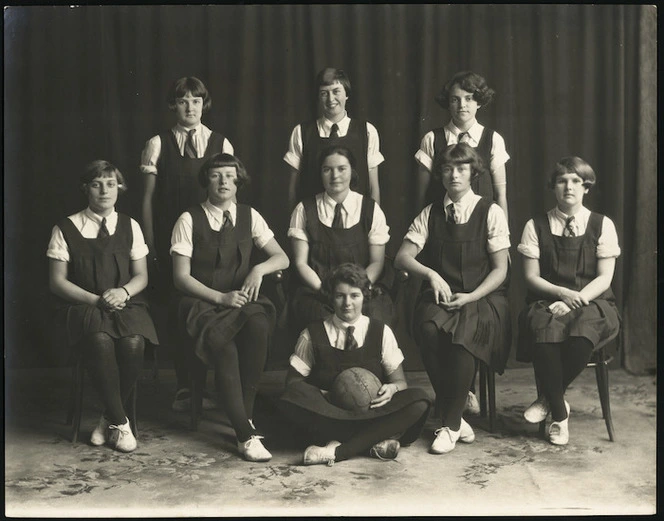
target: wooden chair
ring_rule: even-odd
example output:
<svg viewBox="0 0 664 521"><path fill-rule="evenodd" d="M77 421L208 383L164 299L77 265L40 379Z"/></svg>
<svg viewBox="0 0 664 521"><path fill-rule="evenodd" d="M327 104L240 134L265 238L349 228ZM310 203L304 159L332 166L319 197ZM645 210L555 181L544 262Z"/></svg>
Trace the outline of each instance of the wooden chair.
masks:
<svg viewBox="0 0 664 521"><path fill-rule="evenodd" d="M609 379L608 364L613 360L613 356L607 355L606 350L608 342L595 351L585 368L594 368L595 372L602 413L606 426L610 442L615 441L615 434L611 415L609 389ZM539 423L539 432L542 437L546 437L546 420Z"/></svg>

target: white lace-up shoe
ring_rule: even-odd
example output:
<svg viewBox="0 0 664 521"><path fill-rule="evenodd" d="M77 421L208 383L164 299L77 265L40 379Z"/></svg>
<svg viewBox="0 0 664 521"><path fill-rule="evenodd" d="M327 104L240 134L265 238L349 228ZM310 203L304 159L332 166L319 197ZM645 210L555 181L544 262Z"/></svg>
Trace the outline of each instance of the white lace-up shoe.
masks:
<svg viewBox="0 0 664 521"><path fill-rule="evenodd" d="M471 391L469 391L466 399L465 410L469 413L475 415L480 414L480 405L478 400L475 394Z"/></svg>
<svg viewBox="0 0 664 521"><path fill-rule="evenodd" d="M550 412L550 406L548 401L545 396L541 396L524 411L524 418L531 423L539 423L545 420ZM565 399L564 403L569 416L570 411L570 404Z"/></svg>
<svg viewBox="0 0 664 521"><path fill-rule="evenodd" d="M237 442L238 450L245 460L255 462L263 462L268 461L272 458L272 454L265 448L260 440L264 437L257 435L252 435L246 442Z"/></svg>
<svg viewBox="0 0 664 521"><path fill-rule="evenodd" d="M434 440L430 448L429 452L435 454L443 454L452 451L455 447L456 441L459 439L460 431L453 431L447 427L443 427L435 431L436 438Z"/></svg>
<svg viewBox="0 0 664 521"><path fill-rule="evenodd" d="M558 445L566 445L569 441L568 418L559 422L552 422L549 427L549 440L551 444Z"/></svg>
<svg viewBox="0 0 664 521"><path fill-rule="evenodd" d="M125 423L120 425L109 425L109 436L108 443L115 449L124 452L130 452L136 449L137 445L137 442L131 429L129 419L127 418Z"/></svg>
<svg viewBox="0 0 664 521"><path fill-rule="evenodd" d="M327 464L328 466L332 466L335 461L335 450L337 446L341 445L341 443L337 441L330 441L326 446L322 447L313 445L308 447L305 451L303 457L303 465Z"/></svg>
<svg viewBox="0 0 664 521"><path fill-rule="evenodd" d="M475 441L475 434L471 426L462 418L461 421L458 441L465 443L471 443Z"/></svg>
<svg viewBox="0 0 664 521"><path fill-rule="evenodd" d="M110 424L103 414L95 428L92 432L90 440L91 444L95 446L100 446L105 444L107 440L109 426Z"/></svg>

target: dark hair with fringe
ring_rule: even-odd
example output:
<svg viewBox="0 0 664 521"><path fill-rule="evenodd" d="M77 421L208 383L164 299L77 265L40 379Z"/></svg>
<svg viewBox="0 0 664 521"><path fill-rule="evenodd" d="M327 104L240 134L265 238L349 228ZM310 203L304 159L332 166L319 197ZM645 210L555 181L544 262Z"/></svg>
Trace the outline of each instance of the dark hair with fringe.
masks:
<svg viewBox="0 0 664 521"><path fill-rule="evenodd" d="M250 183L250 178L244 166L240 160L233 155L225 153L219 153L212 156L203 164L198 173L198 179L199 183L203 188L207 188L209 184L209 173L212 169L224 167L233 167L236 169L237 175L236 185L239 190Z"/></svg>
<svg viewBox="0 0 664 521"><path fill-rule="evenodd" d="M442 172L445 167L463 164L470 164L471 168L471 181L485 172L485 166L483 160L474 148L465 143L458 143L449 146L434 158L434 162L431 173L434 178L440 182L442 179Z"/></svg>
<svg viewBox="0 0 664 521"><path fill-rule="evenodd" d="M548 187L552 189L554 188L558 177L567 173L574 173L583 179L583 185L586 189L590 189L596 184L596 175L592 167L584 160L576 156L569 156L559 159L549 177Z"/></svg>
<svg viewBox="0 0 664 521"><path fill-rule="evenodd" d="M80 190L87 194L87 190L88 184L97 178L102 178L115 177L118 182L118 193L120 194L126 192L128 188L123 175L116 166L105 160L94 160L86 165L83 173L80 178Z"/></svg>
<svg viewBox="0 0 664 521"><path fill-rule="evenodd" d="M212 103L212 99L204 83L200 79L193 77L183 77L176 80L171 86L167 95L167 103L170 110L175 110L176 104L176 100L179 98L185 97L188 92L194 97L201 97L203 100L202 112L205 113L210 110Z"/></svg>

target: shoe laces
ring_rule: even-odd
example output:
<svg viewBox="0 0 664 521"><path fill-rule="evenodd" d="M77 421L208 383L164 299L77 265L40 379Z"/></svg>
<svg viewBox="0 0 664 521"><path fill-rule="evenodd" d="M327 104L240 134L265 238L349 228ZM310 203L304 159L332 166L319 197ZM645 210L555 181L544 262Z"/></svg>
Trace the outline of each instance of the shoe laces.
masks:
<svg viewBox="0 0 664 521"><path fill-rule="evenodd" d="M248 440L243 443L244 447L248 449L252 446L250 445L254 445L257 443L261 445L263 443L259 441L264 438L264 436L258 435L252 435Z"/></svg>
<svg viewBox="0 0 664 521"><path fill-rule="evenodd" d="M118 440L122 439L122 438L127 435L132 431L130 431L128 423L124 423L126 424L118 425L110 425L107 427L111 430L116 430L118 433Z"/></svg>

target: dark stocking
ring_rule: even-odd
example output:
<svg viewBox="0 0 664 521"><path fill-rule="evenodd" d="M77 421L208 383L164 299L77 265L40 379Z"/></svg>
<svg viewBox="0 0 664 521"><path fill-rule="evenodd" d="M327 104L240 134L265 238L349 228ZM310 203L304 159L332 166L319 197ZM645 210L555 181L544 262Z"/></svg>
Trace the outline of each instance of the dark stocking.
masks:
<svg viewBox="0 0 664 521"><path fill-rule="evenodd" d="M126 417L121 397L119 372L115 352L115 346L114 339L106 333L100 332L88 335L84 340L82 345L84 362L93 385L97 391L105 407L104 414L111 424L124 424Z"/></svg>
<svg viewBox="0 0 664 521"><path fill-rule="evenodd" d="M417 401L398 411L388 415L367 422L363 422L362 427L349 439L337 447L335 453L335 460L340 461L348 459L356 455L367 451L375 444L399 433L405 431L419 420L428 412L429 406L425 401Z"/></svg>
<svg viewBox="0 0 664 521"><path fill-rule="evenodd" d="M119 370L119 378L121 401L126 410L127 400L140 374L142 368L144 357L144 338L140 335L132 335L117 340L116 351L116 357Z"/></svg>
<svg viewBox="0 0 664 521"><path fill-rule="evenodd" d="M441 359L442 363L441 370L443 376L442 387L442 425L448 427L455 432L459 430L468 392L475 374L475 357L462 346L451 342L450 335L441 335Z"/></svg>

